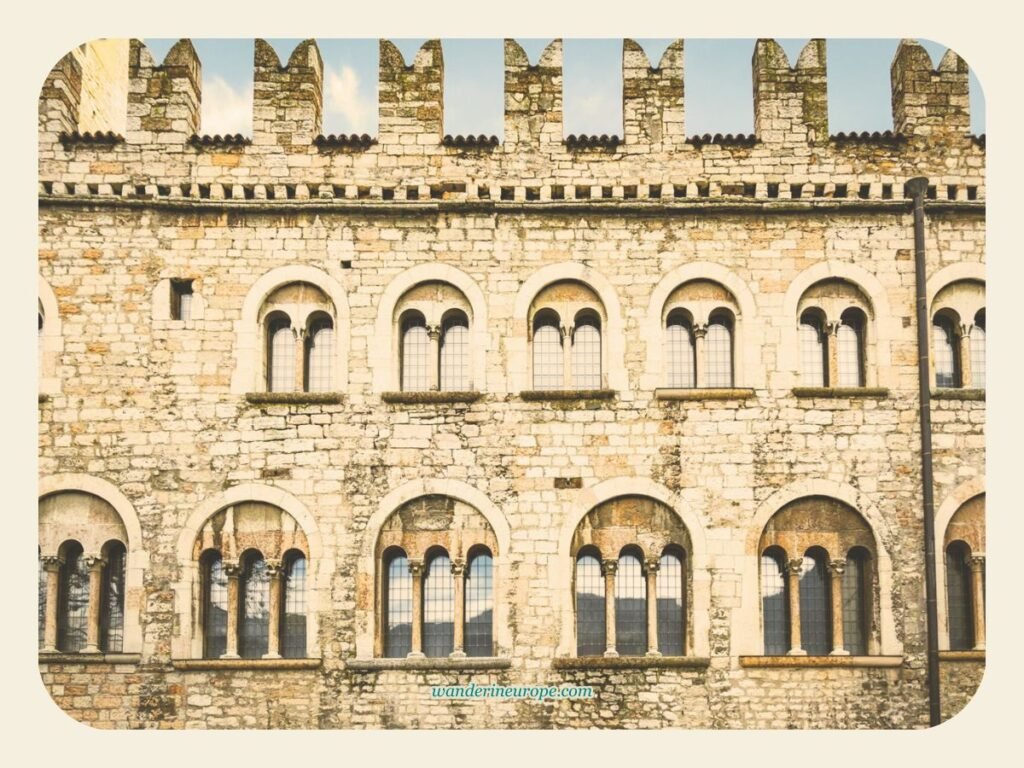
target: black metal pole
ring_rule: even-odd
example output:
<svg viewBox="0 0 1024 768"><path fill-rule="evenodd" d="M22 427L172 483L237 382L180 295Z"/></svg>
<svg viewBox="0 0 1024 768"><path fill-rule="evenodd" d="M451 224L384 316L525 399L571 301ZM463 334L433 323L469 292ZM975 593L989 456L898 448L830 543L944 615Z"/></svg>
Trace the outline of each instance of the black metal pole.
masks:
<svg viewBox="0 0 1024 768"><path fill-rule="evenodd" d="M941 724L938 640L937 595L933 479L932 444L929 345L929 328L926 283L924 198L927 192L928 180L922 176L907 181L906 188L913 200L915 256L916 300L921 446L921 470L923 502L926 606L927 630L927 668L930 726Z"/></svg>

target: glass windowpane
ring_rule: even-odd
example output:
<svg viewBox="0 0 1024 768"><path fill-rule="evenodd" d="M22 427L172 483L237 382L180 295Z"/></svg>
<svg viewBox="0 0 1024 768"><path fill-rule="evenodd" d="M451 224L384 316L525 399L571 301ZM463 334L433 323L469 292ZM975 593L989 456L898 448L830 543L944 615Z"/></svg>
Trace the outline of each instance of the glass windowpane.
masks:
<svg viewBox="0 0 1024 768"><path fill-rule="evenodd" d="M694 346L692 332L688 325L680 319L669 321L666 333L666 355L668 376L667 387L672 388L695 388Z"/></svg>
<svg viewBox="0 0 1024 768"><path fill-rule="evenodd" d="M970 335L971 367L970 371L972 388L984 389L986 385L986 331L984 326L976 324L973 328Z"/></svg>
<svg viewBox="0 0 1024 768"><path fill-rule="evenodd" d="M469 389L469 328L463 319L447 322L441 341L440 356L440 388L444 391L464 391Z"/></svg>
<svg viewBox="0 0 1024 768"><path fill-rule="evenodd" d="M124 547L111 545L107 554L107 563L104 568L103 575L101 634L100 638L101 648L107 652L121 652L123 647L125 566L125 552Z"/></svg>
<svg viewBox="0 0 1024 768"><path fill-rule="evenodd" d="M866 579L867 571L864 558L852 554L847 558L842 581L843 633L845 649L854 655L866 655L867 651Z"/></svg>
<svg viewBox="0 0 1024 768"><path fill-rule="evenodd" d="M450 558L446 555L438 555L431 560L427 568L423 589L423 651L426 657L447 657L454 649L454 584Z"/></svg>
<svg viewBox="0 0 1024 768"><path fill-rule="evenodd" d="M295 388L295 335L289 326L273 330L271 340L271 358L269 362L271 392L292 392Z"/></svg>
<svg viewBox="0 0 1024 768"><path fill-rule="evenodd" d="M787 653L790 648L789 638L788 601L783 565L775 555L765 554L761 557L762 608L765 655L781 655Z"/></svg>
<svg viewBox="0 0 1024 768"><path fill-rule="evenodd" d="M584 320L577 326L573 335L572 364L573 386L577 389L601 389L601 344L600 331L592 320Z"/></svg>
<svg viewBox="0 0 1024 768"><path fill-rule="evenodd" d="M86 646L87 638L89 591L89 569L80 548L68 552L63 568L63 595L59 625L58 647L62 651L72 653L79 652Z"/></svg>
<svg viewBox="0 0 1024 768"><path fill-rule="evenodd" d="M208 561L206 568L206 582L205 586L206 598L204 609L204 654L206 658L218 658L226 653L227 643L227 575L219 555Z"/></svg>
<svg viewBox="0 0 1024 768"><path fill-rule="evenodd" d="M257 556L248 561L240 588L242 607L240 621L239 655L243 658L260 658L268 652L269 636L269 576L264 558Z"/></svg>
<svg viewBox="0 0 1024 768"><path fill-rule="evenodd" d="M472 558L469 566L465 586L465 614L464 649L467 656L491 656L493 652L493 567L491 555L481 554Z"/></svg>
<svg viewBox="0 0 1024 768"><path fill-rule="evenodd" d="M805 555L799 583L801 646L809 655L827 655L830 651L830 627L828 581L824 560L821 556L811 557Z"/></svg>
<svg viewBox="0 0 1024 768"><path fill-rule="evenodd" d="M332 373L334 353L334 328L326 326L322 326L315 330L310 339L308 350L308 391L313 392L327 392L332 390Z"/></svg>
<svg viewBox="0 0 1024 768"><path fill-rule="evenodd" d="M800 325L801 350L802 364L802 379L804 386L815 387L826 387L826 376L827 366L825 362L826 356L825 340L817 321L806 319Z"/></svg>
<svg viewBox="0 0 1024 768"><path fill-rule="evenodd" d="M679 557L671 553L662 554L656 581L657 587L657 617L658 649L663 655L680 656L685 654L685 573Z"/></svg>
<svg viewBox="0 0 1024 768"><path fill-rule="evenodd" d="M578 559L576 569L577 656L602 655L606 649L605 626L605 605L604 582L599 561L591 555L584 555Z"/></svg>
<svg viewBox="0 0 1024 768"><path fill-rule="evenodd" d="M957 387L957 377L953 334L947 323L937 320L933 326L934 363L937 387Z"/></svg>
<svg viewBox="0 0 1024 768"><path fill-rule="evenodd" d="M971 650L974 646L973 617L973 604L970 571L967 561L968 550L961 544L955 542L947 548L946 555L947 599L947 618L949 629L949 646L951 650Z"/></svg>
<svg viewBox="0 0 1024 768"><path fill-rule="evenodd" d="M533 340L533 364L534 388L538 390L554 390L563 389L563 351L561 343L560 330L554 325L542 325L535 330Z"/></svg>
<svg viewBox="0 0 1024 768"><path fill-rule="evenodd" d="M634 555L626 554L620 556L615 581L615 616L617 652L621 655L644 655L647 650L646 598L646 583L640 560Z"/></svg>
<svg viewBox="0 0 1024 768"><path fill-rule="evenodd" d="M416 321L410 321L407 325L403 334L402 347L402 391L427 391L430 386L429 372L430 344L429 337L425 325Z"/></svg>
<svg viewBox="0 0 1024 768"><path fill-rule="evenodd" d="M411 651L412 599L412 577L409 567L408 559L403 555L392 557L387 567L385 629L384 656L391 658L405 658Z"/></svg>
<svg viewBox="0 0 1024 768"><path fill-rule="evenodd" d="M307 562L303 556L297 556L288 563L283 585L284 593L282 619L283 624L281 636L281 655L285 658L304 658L306 654L306 628L307 624L306 611L306 584Z"/></svg>
<svg viewBox="0 0 1024 768"><path fill-rule="evenodd" d="M711 388L729 388L733 386L732 369L732 352L731 333L729 328L722 320L713 320L708 326L706 337L707 386Z"/></svg>
<svg viewBox="0 0 1024 768"><path fill-rule="evenodd" d="M837 333L837 354L839 387L859 387L863 385L862 374L861 349L860 332L849 324L844 323L839 326Z"/></svg>

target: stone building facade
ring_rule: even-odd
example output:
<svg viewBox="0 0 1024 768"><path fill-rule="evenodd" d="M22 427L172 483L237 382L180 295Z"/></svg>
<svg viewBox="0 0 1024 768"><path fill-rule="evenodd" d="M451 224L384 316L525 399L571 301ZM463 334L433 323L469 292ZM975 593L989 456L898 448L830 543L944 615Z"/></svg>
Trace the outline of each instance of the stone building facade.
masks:
<svg viewBox="0 0 1024 768"><path fill-rule="evenodd" d="M827 123L825 41L811 40L792 67L778 43L759 40L753 56L754 134L686 137L682 40L671 44L656 68L632 40L623 42L623 136L562 136L562 45L556 39L533 66L516 42L505 41L505 138L443 135L443 49L430 40L408 66L391 42L380 42L379 131L375 137L322 135L323 66L315 41L301 43L284 67L268 43L256 41L252 136L200 135L201 67L191 42L181 40L158 65L141 42L125 42L126 122L107 131L83 128L82 105L100 103L90 55L68 54L46 78L39 104L40 561L39 666L46 689L69 716L100 728L915 728L928 726L926 602L914 245L909 178L926 176L925 231L942 714L951 718L973 696L984 671L984 137L969 135L967 64L950 51L936 68L916 42L901 42L892 65L893 132L831 135ZM593 698L433 698L434 685L591 687Z"/></svg>

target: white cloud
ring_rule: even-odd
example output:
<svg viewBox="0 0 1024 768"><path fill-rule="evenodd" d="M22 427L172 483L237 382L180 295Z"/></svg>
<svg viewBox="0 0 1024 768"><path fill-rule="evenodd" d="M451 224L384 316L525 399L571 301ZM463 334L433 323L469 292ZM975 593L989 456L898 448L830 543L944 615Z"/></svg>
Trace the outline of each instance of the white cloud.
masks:
<svg viewBox="0 0 1024 768"><path fill-rule="evenodd" d="M251 84L237 90L219 75L208 79L204 79L202 101L201 133L210 135L241 134L247 136L252 136L252 89Z"/></svg>
<svg viewBox="0 0 1024 768"><path fill-rule="evenodd" d="M338 133L367 133L372 134L376 132L376 101L371 94L361 92L360 79L354 68L344 64L339 70L329 68L325 69L325 112L330 124L330 129L325 124L325 132Z"/></svg>

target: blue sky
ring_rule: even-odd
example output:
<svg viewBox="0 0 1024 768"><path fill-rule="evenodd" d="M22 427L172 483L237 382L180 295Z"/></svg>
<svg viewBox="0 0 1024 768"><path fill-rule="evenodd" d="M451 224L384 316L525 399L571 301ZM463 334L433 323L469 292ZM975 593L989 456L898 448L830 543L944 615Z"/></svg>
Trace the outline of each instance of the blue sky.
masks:
<svg viewBox="0 0 1024 768"><path fill-rule="evenodd" d="M685 52L686 134L753 132L751 64L753 39L687 39ZM898 41L894 39L828 39L828 56L830 132L891 129L889 69ZM445 133L503 135L503 43L501 39L445 39ZM564 39L564 134L621 134L621 39ZM370 39L317 39L325 65L324 133L375 133L378 42ZM203 65L204 84L202 126L203 133L251 133L252 39L193 39ZM985 117L983 94L972 71L971 88L972 132L983 134ZM671 40L639 40L655 67ZM550 40L519 39L534 64ZM424 40L398 39L394 41L409 63ZM269 39L284 63L300 40ZM155 59L160 62L174 40L146 39ZM794 64L806 40L784 39L779 41ZM936 67L945 51L944 45L922 40Z"/></svg>

